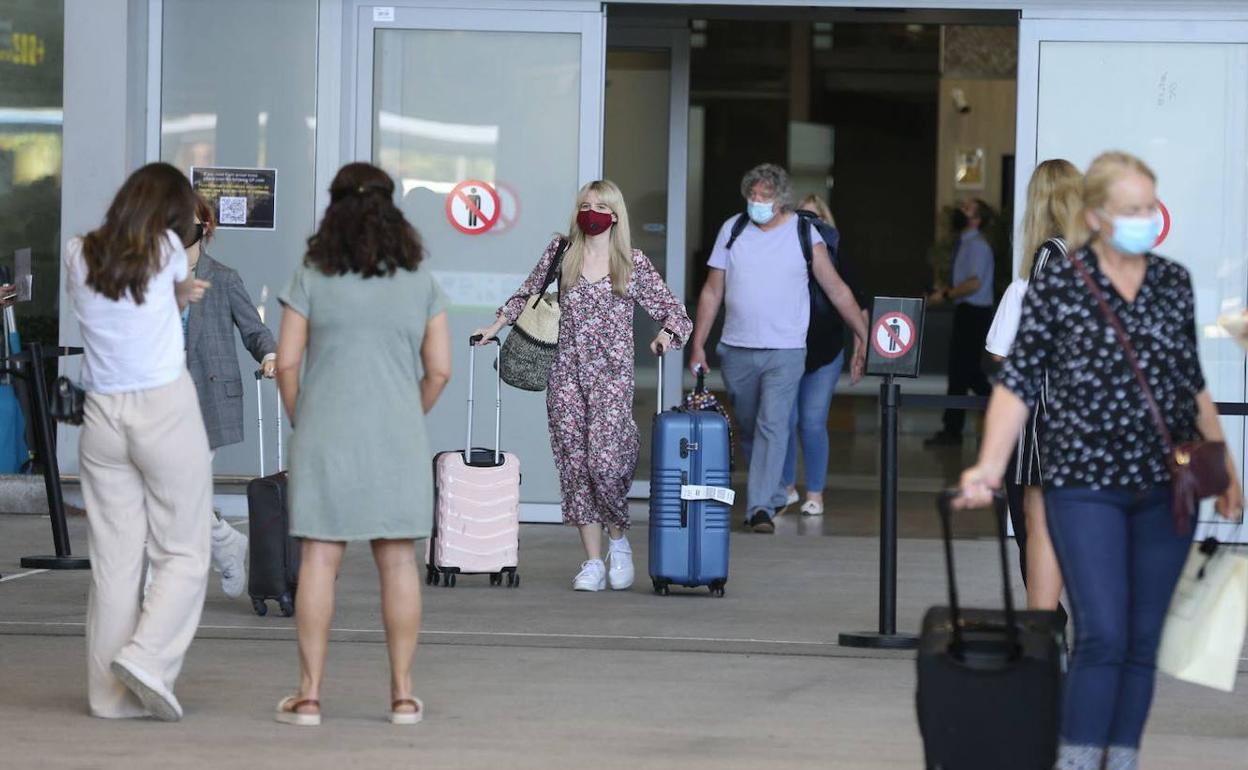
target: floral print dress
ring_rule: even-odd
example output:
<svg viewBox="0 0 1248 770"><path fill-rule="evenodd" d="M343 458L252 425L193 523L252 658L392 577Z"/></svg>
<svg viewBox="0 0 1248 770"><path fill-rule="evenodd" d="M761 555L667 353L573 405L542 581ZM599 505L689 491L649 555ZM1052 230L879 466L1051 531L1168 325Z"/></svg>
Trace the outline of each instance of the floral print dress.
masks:
<svg viewBox="0 0 1248 770"><path fill-rule="evenodd" d="M638 461L639 433L632 414L634 389L634 302L674 335L673 346L679 347L692 331L692 323L684 306L672 293L649 260L638 250L633 250L634 268L625 296L614 294L609 275L594 283L581 276L575 286L561 294L559 344L547 389L548 420L554 457L559 474L564 521L571 525L608 524L625 529L629 526L627 495ZM542 283L559 246L558 237L549 244L530 276L498 312L512 325L518 319L527 298L542 290Z"/></svg>

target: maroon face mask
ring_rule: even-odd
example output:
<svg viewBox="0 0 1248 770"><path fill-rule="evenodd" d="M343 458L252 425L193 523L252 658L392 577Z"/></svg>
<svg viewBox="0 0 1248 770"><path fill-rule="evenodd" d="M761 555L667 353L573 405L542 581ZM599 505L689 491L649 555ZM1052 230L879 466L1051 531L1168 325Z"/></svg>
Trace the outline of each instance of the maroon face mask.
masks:
<svg viewBox="0 0 1248 770"><path fill-rule="evenodd" d="M613 225L612 214L608 212L599 212L591 210L583 210L578 213L576 221L583 233L589 236L595 236L609 229Z"/></svg>

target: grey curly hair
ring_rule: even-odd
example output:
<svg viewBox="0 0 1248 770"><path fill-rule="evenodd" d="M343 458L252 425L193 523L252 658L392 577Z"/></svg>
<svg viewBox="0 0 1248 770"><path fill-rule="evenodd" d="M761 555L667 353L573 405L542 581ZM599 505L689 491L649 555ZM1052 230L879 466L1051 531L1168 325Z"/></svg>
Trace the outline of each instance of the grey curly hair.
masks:
<svg viewBox="0 0 1248 770"><path fill-rule="evenodd" d="M743 177L741 184L741 191L742 197L748 200L752 189L759 183L771 187L774 192L775 201L781 211L788 211L793 208L790 178L786 170L776 164L764 163L749 170Z"/></svg>

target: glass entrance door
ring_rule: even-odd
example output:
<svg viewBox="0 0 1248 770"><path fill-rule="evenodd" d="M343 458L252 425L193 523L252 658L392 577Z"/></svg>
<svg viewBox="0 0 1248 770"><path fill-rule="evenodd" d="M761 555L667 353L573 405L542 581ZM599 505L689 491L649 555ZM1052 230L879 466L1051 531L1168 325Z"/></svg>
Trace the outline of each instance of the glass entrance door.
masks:
<svg viewBox="0 0 1248 770"><path fill-rule="evenodd" d="M1158 174L1158 196L1165 208L1166 230L1154 250L1189 267L1196 299L1196 319L1202 368L1215 401L1243 402L1247 393L1243 352L1218 326L1219 314L1242 311L1248 301L1248 99L1248 22L1197 22L1181 25L1150 21L1024 20L1020 30L1020 74L1017 202L1025 200L1025 187L1034 164L1054 156L1068 159L1083 170L1102 151L1118 148L1140 156ZM1224 540L1248 542L1248 525L1223 524L1206 504L1197 538L1212 534ZM1223 417L1223 431L1243 470L1248 443L1244 417ZM1088 89L1088 73L1095 73L1097 88Z"/></svg>
<svg viewBox="0 0 1248 770"><path fill-rule="evenodd" d="M434 452L463 447L471 330L490 324L497 308L526 278L555 232L567 232L579 186L601 174L602 18L599 12L488 11L366 7L358 10L355 157L369 158L392 175L401 191L403 211L421 233L429 253L427 264L449 296L455 371L450 387L428 419ZM503 387L501 446L519 456L523 471L522 518L527 521L559 521L559 489L548 438L545 395ZM479 350L474 445L491 445L493 434L493 350Z"/></svg>

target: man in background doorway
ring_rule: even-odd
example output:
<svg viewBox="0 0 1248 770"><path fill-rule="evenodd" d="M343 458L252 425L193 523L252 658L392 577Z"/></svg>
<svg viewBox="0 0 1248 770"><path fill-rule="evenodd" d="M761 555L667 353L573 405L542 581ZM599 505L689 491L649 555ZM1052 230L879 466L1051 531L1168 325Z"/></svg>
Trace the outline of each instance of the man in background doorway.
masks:
<svg viewBox="0 0 1248 770"><path fill-rule="evenodd" d="M951 285L938 287L927 299L931 307L951 302L955 304L952 334L949 349L947 394L964 396L968 390L980 396L989 396L991 387L981 363L981 353L993 317L994 253L981 231L991 220L991 208L981 199L966 199L953 211L953 230L958 236L954 254ZM925 446L957 446L961 444L965 419L965 410L947 409L943 417L943 429L925 442Z"/></svg>

